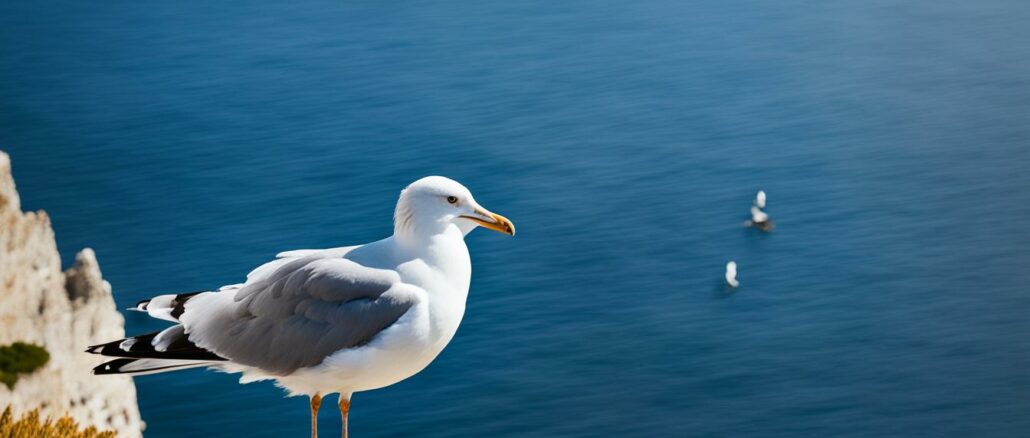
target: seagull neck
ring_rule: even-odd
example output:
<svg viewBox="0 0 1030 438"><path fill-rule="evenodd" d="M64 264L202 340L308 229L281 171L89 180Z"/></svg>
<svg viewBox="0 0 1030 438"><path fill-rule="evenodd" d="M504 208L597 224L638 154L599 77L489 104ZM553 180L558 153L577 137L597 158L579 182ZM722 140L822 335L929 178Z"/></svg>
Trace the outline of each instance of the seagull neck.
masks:
<svg viewBox="0 0 1030 438"><path fill-rule="evenodd" d="M420 259L437 269L455 274L461 277L468 277L470 269L469 253L464 241L465 232L449 218L438 218L414 214L408 203L402 200L395 211L394 232L392 239L399 256L403 259L411 257Z"/></svg>
<svg viewBox="0 0 1030 438"><path fill-rule="evenodd" d="M464 247L464 233L455 224L448 224L439 229L435 229L431 232L426 232L424 227L413 227L401 229L396 229L393 237L397 245L413 255L431 259L452 256L451 251L457 248Z"/></svg>
<svg viewBox="0 0 1030 438"><path fill-rule="evenodd" d="M394 237L398 242L407 247L418 247L423 246L431 240L433 236L447 232L447 227L444 223L422 222L418 222L414 220L409 220L396 223L394 229Z"/></svg>

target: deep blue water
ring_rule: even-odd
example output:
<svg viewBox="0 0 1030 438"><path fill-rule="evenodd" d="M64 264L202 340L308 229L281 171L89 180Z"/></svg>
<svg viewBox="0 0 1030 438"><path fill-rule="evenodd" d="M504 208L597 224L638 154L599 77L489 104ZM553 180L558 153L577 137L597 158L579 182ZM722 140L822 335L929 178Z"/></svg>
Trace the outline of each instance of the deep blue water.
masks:
<svg viewBox="0 0 1030 438"><path fill-rule="evenodd" d="M280 250L361 243L387 236L395 196L408 181L434 173L465 182L483 205L511 217L520 231L515 239L479 230L468 238L475 270L467 313L457 337L430 368L399 385L355 396L351 430L356 437L953 436L1013 437L1030 435L1030 232L1030 3L1019 0L907 2L871 1L486 1L455 3L420 1L69 1L0 2L0 148L11 154L24 206L50 212L66 263L80 247L93 247L122 307L157 293L211 288L235 281ZM285 398L269 383L237 385L233 376L197 370L136 379L147 436L305 436L307 400ZM777 230L767 235L740 226L757 189L766 189ZM731 294L722 287L723 265L737 260L742 286ZM321 417L322 433L337 436L339 418L330 402ZM163 323L127 314L129 332L153 331Z"/></svg>

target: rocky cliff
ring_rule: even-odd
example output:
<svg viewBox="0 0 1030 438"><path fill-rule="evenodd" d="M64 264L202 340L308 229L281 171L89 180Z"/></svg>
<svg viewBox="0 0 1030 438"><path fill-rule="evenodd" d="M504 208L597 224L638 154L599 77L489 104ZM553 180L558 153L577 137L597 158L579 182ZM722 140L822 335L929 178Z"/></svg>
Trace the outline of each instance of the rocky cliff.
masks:
<svg viewBox="0 0 1030 438"><path fill-rule="evenodd" d="M131 378L122 376L92 377L90 370L102 361L100 357L83 353L86 346L124 337L123 316L116 310L110 284L103 280L93 251L85 248L76 255L74 266L62 272L54 234L48 217L44 211L22 213L12 175L9 157L0 151L0 346L19 341L43 345L50 354L50 360L43 369L20 378L12 391L0 384L0 409L9 403L18 413L40 407L44 414L55 418L67 413L81 424L120 432L120 436L141 437L142 424L136 401L135 387Z"/></svg>

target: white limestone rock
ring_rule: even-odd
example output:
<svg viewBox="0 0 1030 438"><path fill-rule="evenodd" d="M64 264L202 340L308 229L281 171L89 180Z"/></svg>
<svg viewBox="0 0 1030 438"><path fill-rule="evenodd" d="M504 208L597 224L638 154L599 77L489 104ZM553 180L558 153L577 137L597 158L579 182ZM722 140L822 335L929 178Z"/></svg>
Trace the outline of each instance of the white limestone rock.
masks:
<svg viewBox="0 0 1030 438"><path fill-rule="evenodd" d="M124 319L116 309L110 284L103 280L94 252L87 248L77 254L74 266L62 273L59 255L49 218L44 211L23 213L11 173L10 158L0 150L0 346L22 341L43 346L50 353L50 360L43 369L20 377L13 391L0 384L0 407L10 404L17 414L40 407L43 414L55 417L68 414L81 424L116 431L123 437L141 437L143 427L136 401L135 387L131 378L123 376L93 376L90 370L101 362L101 357L84 353L86 346L124 337Z"/></svg>

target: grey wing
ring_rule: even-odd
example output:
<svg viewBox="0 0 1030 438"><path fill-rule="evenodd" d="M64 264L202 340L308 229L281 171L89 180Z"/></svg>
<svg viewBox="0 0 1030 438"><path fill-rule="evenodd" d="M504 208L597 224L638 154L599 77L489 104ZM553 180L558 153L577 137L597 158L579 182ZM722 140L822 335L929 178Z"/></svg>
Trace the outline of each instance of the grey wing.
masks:
<svg viewBox="0 0 1030 438"><path fill-rule="evenodd" d="M419 288L402 282L396 272L365 267L349 260L324 254L316 254L288 260L266 275L248 280L245 284L216 293L202 295L189 301L180 319L190 340L198 346L240 364L259 368L272 374L284 375L301 368L318 365L327 357L338 351L367 344L378 334L395 323L419 301L423 293Z"/></svg>

